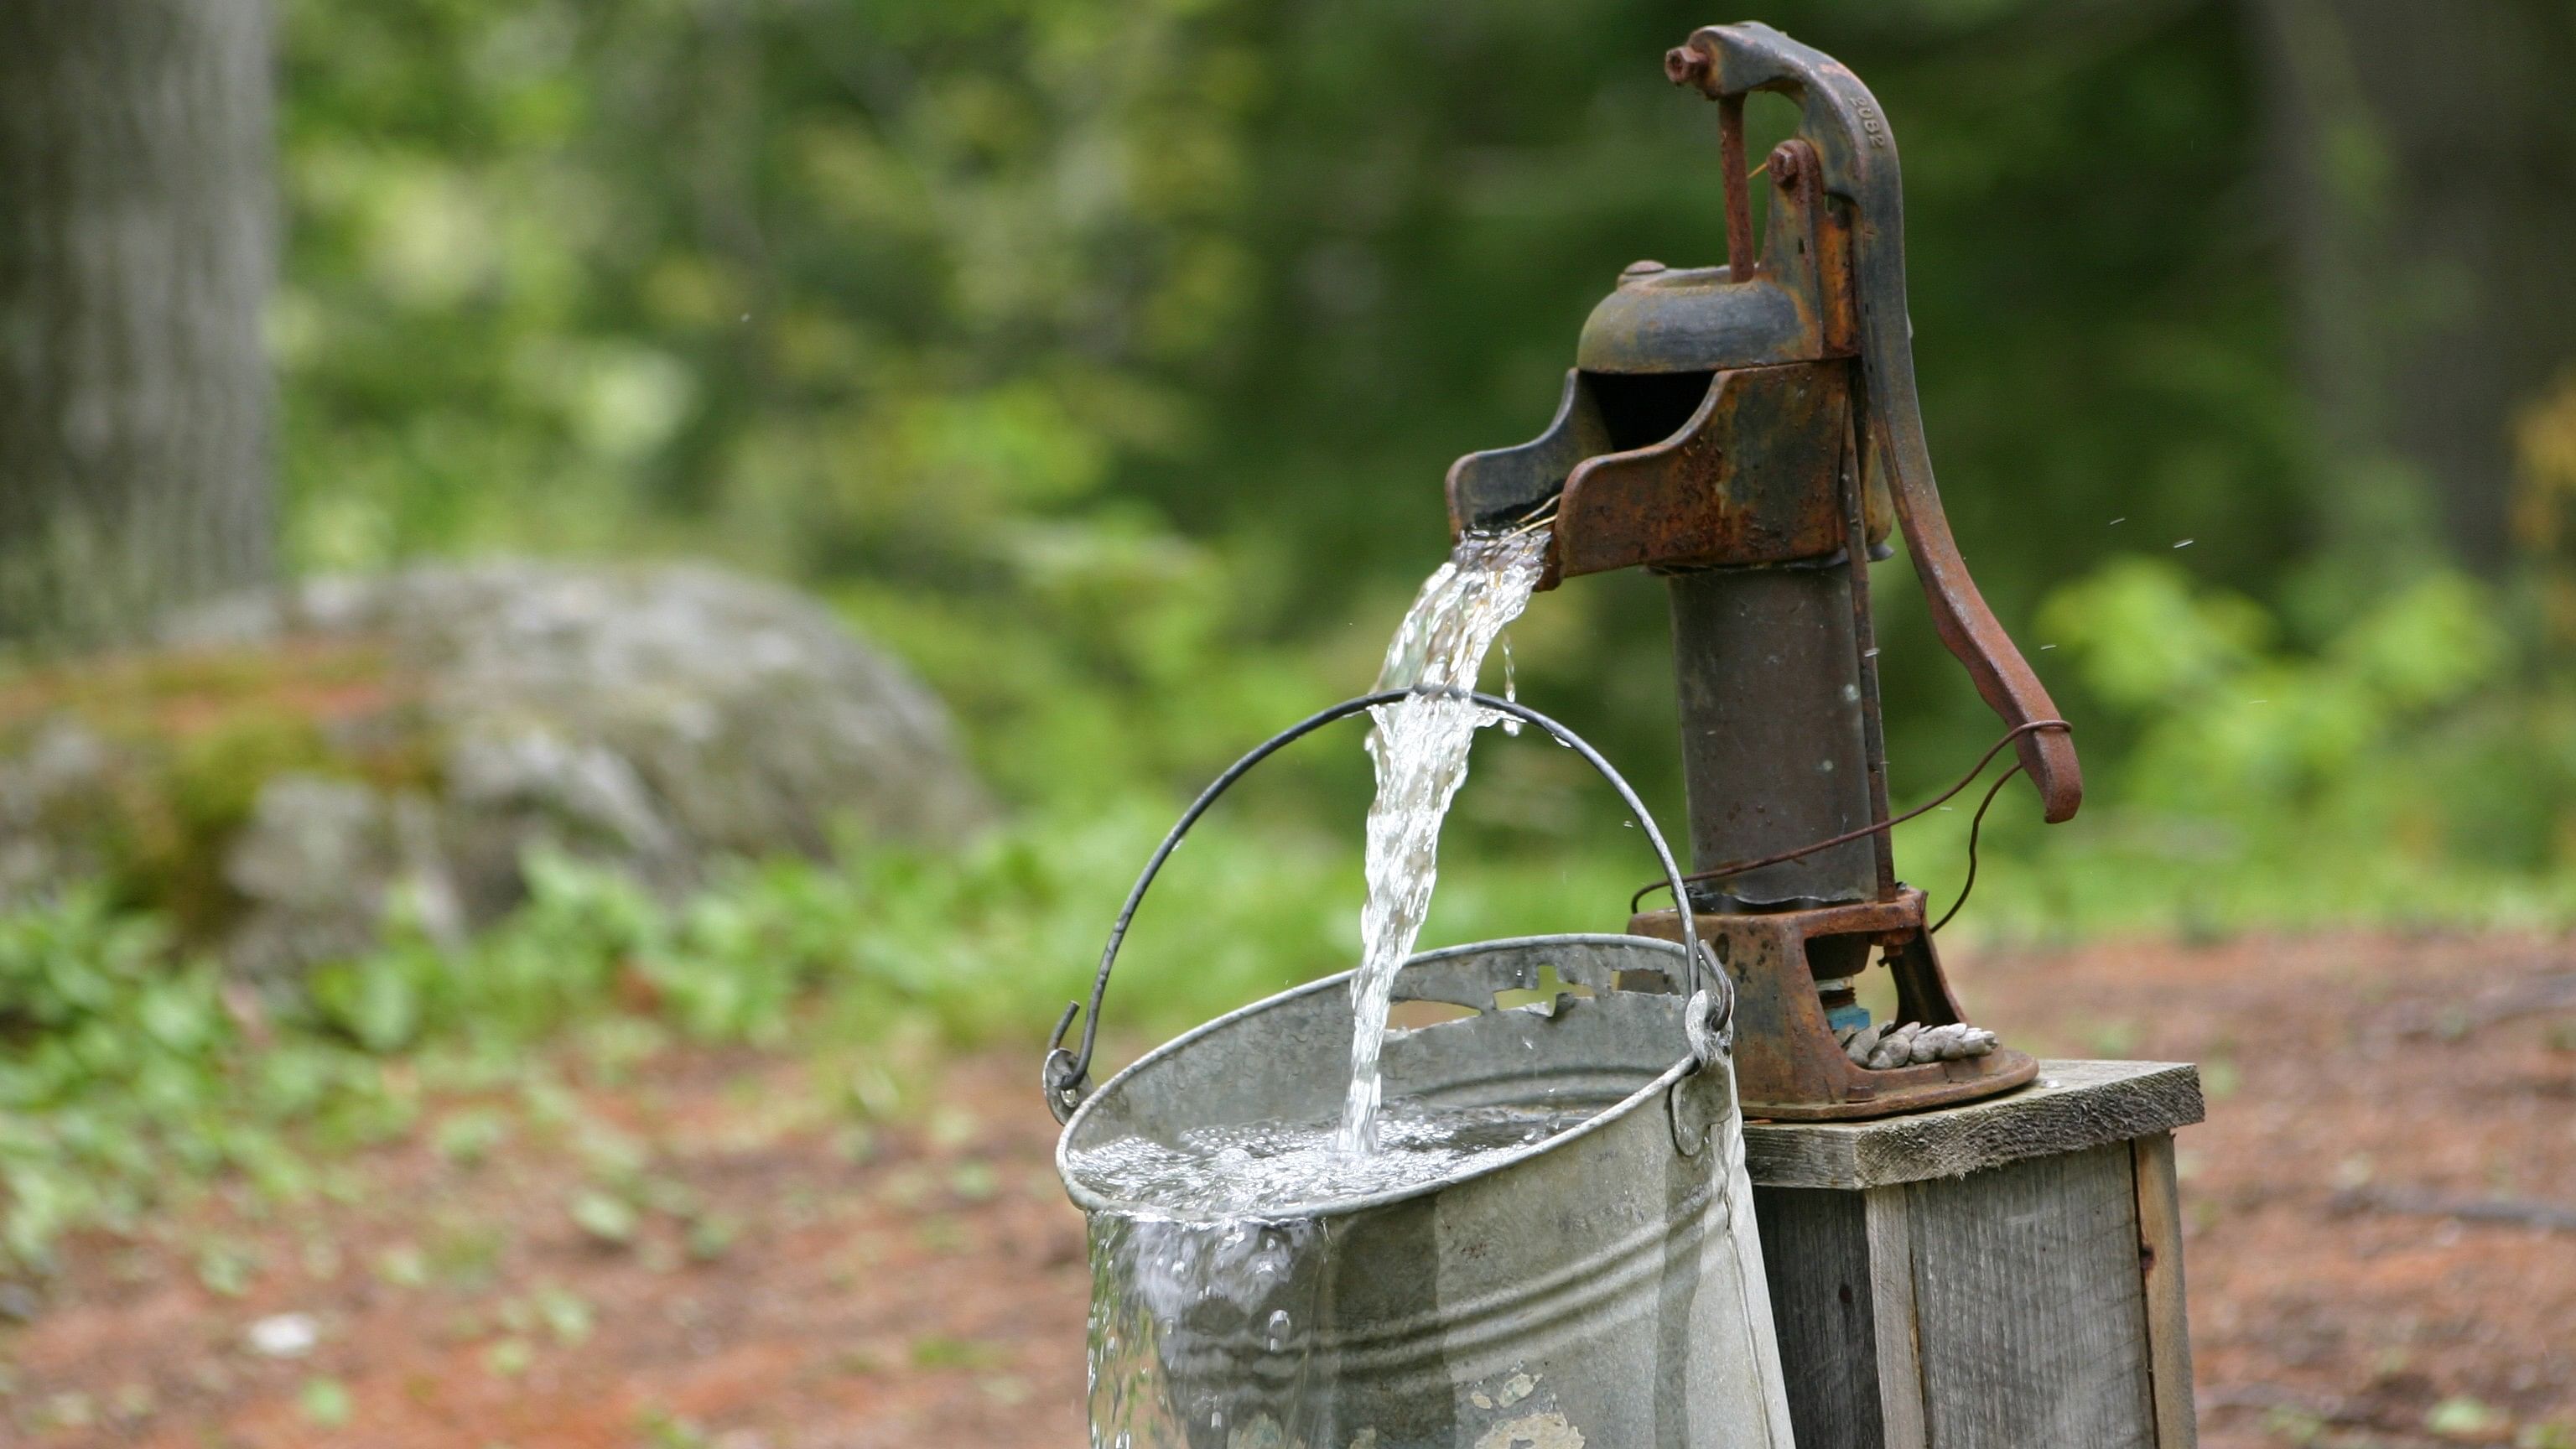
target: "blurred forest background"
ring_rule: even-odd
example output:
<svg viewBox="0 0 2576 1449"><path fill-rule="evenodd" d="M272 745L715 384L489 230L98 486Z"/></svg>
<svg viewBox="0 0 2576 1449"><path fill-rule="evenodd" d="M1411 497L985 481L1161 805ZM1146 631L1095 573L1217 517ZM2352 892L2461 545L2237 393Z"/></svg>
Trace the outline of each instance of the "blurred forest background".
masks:
<svg viewBox="0 0 2576 1449"><path fill-rule="evenodd" d="M225 886L171 853L242 816L291 745L180 751L168 832L129 831L90 884L21 896L0 919L0 1145L12 1255L35 1264L64 1224L142 1213L172 1160L298 1188L300 1133L398 1131L419 1109L378 1062L411 1051L487 1070L538 1036L643 998L677 1031L772 1042L800 1032L816 985L852 1040L895 1018L1028 1045L1087 970L1130 873L1187 796L1252 740L1367 683L1404 601L1446 552L1440 479L1456 454L1528 439L1546 422L1585 312L1634 258L1700 265L1723 251L1713 109L1663 83L1660 54L1714 14L1657 0L864 0L280 1L267 20L171 29L124 2L0 20L9 241L0 562L7 735L123 668L157 610L245 585L462 558L705 559L805 589L937 691L997 808L961 844L872 839L730 867L682 900L564 858L531 867L527 905L468 941L440 935L398 896L385 942L245 998L209 955ZM2555 927L2576 907L2576 258L2576 18L2557 0L2424 9L2373 0L1769 0L1759 16L1849 62L1877 91L1903 147L1916 359L1949 514L1982 587L2076 723L2092 793L2073 824L2043 831L2020 785L1997 804L1967 935L1993 940L2332 926ZM71 85L113 88L132 54L151 56L201 151L154 152L125 203L174 198L233 239L190 351L105 340L92 353L175 355L222 424L204 476L145 458L131 472L194 499L181 524L55 464L81 426L35 411L83 337L78 289L33 295L25 279L62 260L39 224ZM1354 735L1303 746L1210 822L1140 923L1124 1026L1161 1028L1341 966L1353 943L1367 768ZM1570 754L1491 738L1453 823L1435 937L1611 926L1646 858ZM1661 588L1612 575L1543 595L1511 636L1521 694L1593 738L1677 822L1680 807ZM1894 797L1908 804L1951 780L1999 730L1929 630L1900 558L1879 571ZM1897 859L1939 906L1964 873L1965 810L1906 827Z"/></svg>
<svg viewBox="0 0 2576 1449"><path fill-rule="evenodd" d="M643 4L288 4L280 16L282 275L273 307L283 568L352 571L471 551L707 554L810 586L920 670L955 708L980 768L1024 821L1167 809L1251 738L1364 684L1403 599L1443 554L1439 476L1457 453L1532 437L1548 415L1583 314L1631 258L1704 261L1721 245L1711 111L1658 81L1656 57L1703 14L1668 4ZM2576 698L2569 695L2566 506L2576 491L2576 125L2549 93L2570 29L2559 4L2485 5L2426 24L2392 3L1779 3L1765 17L1854 64L1884 99L1904 146L1916 343L1947 504L1985 590L2076 719L2097 792L2081 821L2055 833L1999 807L1986 929L2451 918L2563 909L2576 868ZM1513 636L1522 686L1676 801L1661 589L1618 576L1544 598ZM1487 853L1617 854L1612 813L1553 752L1491 747L1456 859L1462 883ZM1946 783L1997 730L1891 577L1887 693L1899 801ZM1336 842L1350 841L1366 781L1355 747L1302 760L1322 787L1265 796ZM1936 895L1957 875L1943 820L1902 848Z"/></svg>
<svg viewBox="0 0 2576 1449"><path fill-rule="evenodd" d="M1403 599L1444 552L1439 477L1454 454L1536 435L1582 319L1627 259L1701 260L1721 238L1710 112L1656 82L1655 55L1700 14L1672 5L1277 5L1155 0L1139 5L289 5L281 16L282 277L275 308L283 568L356 571L455 552L704 552L817 588L941 688L996 788L1025 815L1169 803L1260 731L1362 685ZM2495 5L2414 27L2395 4L1927 1L1783 4L1766 17L1868 74L1905 139L1913 311L1937 463L1977 577L2075 716L2099 785L2087 818L2050 838L2004 811L1989 924L2461 917L2562 904L2576 842L2576 701L2568 696L2563 511L2576 479L2576 308L2566 262L2576 124L2547 95L2569 31L2560 5ZM1674 798L1660 588L1616 577L1546 597L1514 639L1525 688ZM1946 782L1995 731L1895 580L1887 688L1899 800ZM1496 748L1474 817L1498 845L1563 854L1604 811L1548 752ZM1343 749L1313 821L1347 839L1366 779ZM1945 842L1907 842L1927 883L1951 879Z"/></svg>

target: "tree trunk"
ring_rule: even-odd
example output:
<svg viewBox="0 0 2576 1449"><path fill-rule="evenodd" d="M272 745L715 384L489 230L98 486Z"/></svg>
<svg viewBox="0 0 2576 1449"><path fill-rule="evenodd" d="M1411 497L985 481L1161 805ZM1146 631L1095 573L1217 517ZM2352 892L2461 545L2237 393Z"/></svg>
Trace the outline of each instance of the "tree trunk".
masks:
<svg viewBox="0 0 2576 1449"><path fill-rule="evenodd" d="M130 638L168 606L265 579L271 562L268 385L261 321L272 273L271 61L266 0L12 0L0 5L0 640L56 646Z"/></svg>
<svg viewBox="0 0 2576 1449"><path fill-rule="evenodd" d="M2564 77L2576 71L2576 7L2565 0L2482 0L2470 5L2426 6L2418 0L2256 0L2254 10L2273 111L2273 190L2288 227L2302 371L2328 455L2322 508L2329 540L2345 557L2398 566L2423 552L2423 526L2438 522L2461 561L2490 572L2508 562L2513 420L2576 355L2576 109L2568 103Z"/></svg>

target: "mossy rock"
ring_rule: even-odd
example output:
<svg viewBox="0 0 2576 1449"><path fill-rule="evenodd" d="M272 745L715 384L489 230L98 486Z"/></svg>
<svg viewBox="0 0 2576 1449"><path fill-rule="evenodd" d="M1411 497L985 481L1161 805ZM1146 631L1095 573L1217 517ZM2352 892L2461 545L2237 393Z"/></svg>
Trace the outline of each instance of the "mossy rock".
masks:
<svg viewBox="0 0 2576 1449"><path fill-rule="evenodd" d="M286 973L363 948L398 891L434 930L468 930L518 901L520 859L538 844L627 867L660 890L685 891L717 857L823 851L843 838L940 842L988 817L987 797L961 764L944 708L922 685L812 602L785 589L698 567L597 569L504 562L316 582L223 603L176 621L161 648L0 678L0 904L96 875L252 974Z"/></svg>

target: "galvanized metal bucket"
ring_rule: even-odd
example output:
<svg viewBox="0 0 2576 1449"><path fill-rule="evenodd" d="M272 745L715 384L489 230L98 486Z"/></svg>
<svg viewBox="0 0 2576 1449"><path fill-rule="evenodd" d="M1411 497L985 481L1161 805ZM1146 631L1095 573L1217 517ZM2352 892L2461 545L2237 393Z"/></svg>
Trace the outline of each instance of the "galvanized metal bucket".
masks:
<svg viewBox="0 0 2576 1449"><path fill-rule="evenodd" d="M1604 934L1517 938L1421 953L1400 971L1395 998L1470 1008L1469 1014L1389 1036L1382 1059L1386 1096L1456 1107L1582 1108L1593 1114L1568 1131L1425 1187L1364 1198L1284 1204L1263 1214L1304 1234L1278 1289L1305 1323L1299 1365L1287 1370L1257 1313L1240 1304L1181 1318L1157 1345L1163 1381L1195 1445L1292 1449L1788 1449L1791 1437L1727 1054L1725 975L1689 942ZM1070 1120L1058 1147L1058 1171L1098 1238L1168 1219L1168 1208L1104 1195L1077 1168L1081 1153L1130 1136L1169 1144L1192 1128L1334 1117L1348 1083L1352 1015L1348 972L1297 988L1211 1022L1155 1050L1090 1094L1083 1087L1100 997L1120 936L1161 860L1224 786L1289 739L1402 693L1389 691L1327 710L1257 748L1199 798L1141 877L1106 951L1080 1055L1055 1047L1044 1075L1051 1106ZM1625 798L1670 877L1680 872L1636 795L1588 745L1553 721L1509 701L1478 695L1485 707L1531 722L1585 756ZM1536 1004L1499 1007L1496 993L1538 989L1550 967L1566 987Z"/></svg>

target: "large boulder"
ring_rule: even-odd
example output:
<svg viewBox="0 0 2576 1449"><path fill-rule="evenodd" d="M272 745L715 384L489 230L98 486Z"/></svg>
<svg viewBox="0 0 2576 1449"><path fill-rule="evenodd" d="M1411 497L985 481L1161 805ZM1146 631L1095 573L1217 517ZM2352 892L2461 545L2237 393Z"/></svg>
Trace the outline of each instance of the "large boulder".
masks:
<svg viewBox="0 0 2576 1449"><path fill-rule="evenodd" d="M52 690L39 678L0 696L0 899L48 888L68 874L105 870L219 942L236 968L269 976L363 949L399 888L433 931L464 930L519 899L521 858L537 845L623 866L667 894L687 890L714 859L878 841L945 842L988 817L988 800L961 763L943 707L922 685L812 602L786 589L701 567L616 568L493 562L315 582L210 606L173 622L162 650L89 668Z"/></svg>

